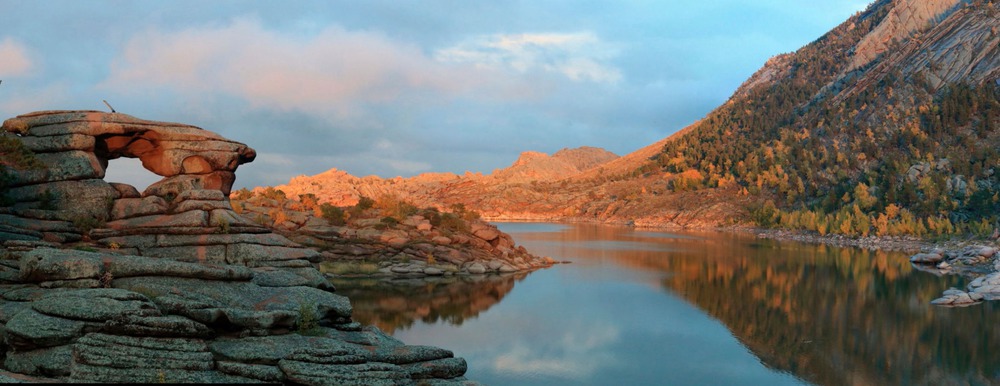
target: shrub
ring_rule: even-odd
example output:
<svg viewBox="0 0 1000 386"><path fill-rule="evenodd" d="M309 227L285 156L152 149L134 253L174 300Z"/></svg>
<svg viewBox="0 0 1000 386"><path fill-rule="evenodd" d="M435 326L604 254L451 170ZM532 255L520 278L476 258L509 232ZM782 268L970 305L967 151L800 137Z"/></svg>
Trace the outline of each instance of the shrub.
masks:
<svg viewBox="0 0 1000 386"><path fill-rule="evenodd" d="M380 213L385 216L389 216L401 221L406 218L419 212L419 208L395 195L386 194L379 197L375 202L374 207L380 210Z"/></svg>
<svg viewBox="0 0 1000 386"><path fill-rule="evenodd" d="M365 196L361 196L360 195L358 203L354 206L360 210L366 210L371 208L374 207L375 201L375 200Z"/></svg>
<svg viewBox="0 0 1000 386"><path fill-rule="evenodd" d="M231 198L235 200L241 200L241 201L250 199L254 196L253 192L244 187L240 189L233 193L232 192Z"/></svg>
<svg viewBox="0 0 1000 386"><path fill-rule="evenodd" d="M322 214L322 218L326 219L331 225L340 226L345 225L346 222L345 217L345 213L343 209L339 207L333 205L329 203L324 203L319 206L319 208Z"/></svg>

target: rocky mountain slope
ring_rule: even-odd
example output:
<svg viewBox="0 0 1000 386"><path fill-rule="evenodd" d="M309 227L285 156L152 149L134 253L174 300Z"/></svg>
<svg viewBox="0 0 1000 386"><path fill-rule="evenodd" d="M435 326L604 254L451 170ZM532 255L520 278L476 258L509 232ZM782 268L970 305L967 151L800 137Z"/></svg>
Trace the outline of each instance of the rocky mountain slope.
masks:
<svg viewBox="0 0 1000 386"><path fill-rule="evenodd" d="M997 80L1000 75L1000 12L994 3L980 0L880 0L798 51L774 56L723 104L703 119L665 139L626 156L589 164L586 170L570 174L550 164L525 174L524 165L542 165L547 158L528 152L511 167L486 176L468 174L386 180L338 175L335 183L319 182L320 178L299 177L282 189L326 195L343 195L344 203L356 195L390 191L425 205L447 206L459 202L491 219L521 219L633 223L638 225L704 227L741 223L856 235L938 235L958 232L991 233L1000 195L1000 181L995 174L1000 155L992 149L1000 148L1000 106Z"/></svg>

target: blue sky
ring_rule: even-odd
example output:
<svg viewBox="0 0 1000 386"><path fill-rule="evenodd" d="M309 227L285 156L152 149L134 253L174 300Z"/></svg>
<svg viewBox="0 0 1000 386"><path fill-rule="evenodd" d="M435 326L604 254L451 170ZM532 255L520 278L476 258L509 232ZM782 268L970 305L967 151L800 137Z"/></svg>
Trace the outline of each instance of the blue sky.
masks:
<svg viewBox="0 0 1000 386"><path fill-rule="evenodd" d="M598 146L623 155L667 136L704 115L722 102L772 55L797 50L868 5L868 0L534 1L397 0L377 1L96 1L0 1L0 115L2 119L37 110L68 109L107 110L101 101L107 99L118 111L141 118L194 124L256 148L259 159L238 169L237 187L282 184L298 174L315 174L334 167L356 175L410 176L424 172L487 172L510 165L523 150L552 153L566 147ZM108 177L140 185L156 180L134 163L112 162Z"/></svg>

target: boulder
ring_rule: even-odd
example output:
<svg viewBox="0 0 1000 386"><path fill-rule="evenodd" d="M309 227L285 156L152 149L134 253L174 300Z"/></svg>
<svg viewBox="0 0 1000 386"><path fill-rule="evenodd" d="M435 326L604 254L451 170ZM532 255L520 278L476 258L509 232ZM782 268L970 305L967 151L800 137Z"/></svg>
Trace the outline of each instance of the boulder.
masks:
<svg viewBox="0 0 1000 386"><path fill-rule="evenodd" d="M938 263L942 261L944 257L942 254L931 252L933 253L919 253L911 256L910 261L914 263L921 264L934 264Z"/></svg>

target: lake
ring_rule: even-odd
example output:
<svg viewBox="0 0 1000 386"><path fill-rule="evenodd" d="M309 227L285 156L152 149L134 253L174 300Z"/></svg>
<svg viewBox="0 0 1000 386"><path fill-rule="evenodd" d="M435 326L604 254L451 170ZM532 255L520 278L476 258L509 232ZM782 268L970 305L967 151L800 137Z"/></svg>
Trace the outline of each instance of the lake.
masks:
<svg viewBox="0 0 1000 386"><path fill-rule="evenodd" d="M638 230L626 227L523 223L496 224L534 254L572 262L527 274L421 280L337 279L338 292L351 297L357 321L376 325L408 343L446 347L469 361L468 378L492 385L619 384L727 385L838 384L1000 384L1000 308L993 302L966 308L940 308L928 304L950 286L963 287L966 279L950 276L940 277L912 268L905 254L756 239L751 235L715 232L674 232Z"/></svg>

